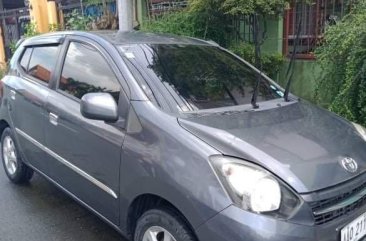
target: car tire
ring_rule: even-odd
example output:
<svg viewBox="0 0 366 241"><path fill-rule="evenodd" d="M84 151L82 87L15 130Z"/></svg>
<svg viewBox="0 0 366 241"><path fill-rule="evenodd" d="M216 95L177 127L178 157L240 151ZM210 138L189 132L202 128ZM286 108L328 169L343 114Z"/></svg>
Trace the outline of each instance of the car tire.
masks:
<svg viewBox="0 0 366 241"><path fill-rule="evenodd" d="M32 177L34 173L32 169L23 163L17 146L15 140L12 130L8 126L3 132L1 139L1 155L4 168L6 174L11 181L16 184L21 184L29 182Z"/></svg>
<svg viewBox="0 0 366 241"><path fill-rule="evenodd" d="M165 240L178 241L196 241L196 239L184 220L176 213L167 209L153 209L146 212L138 219L135 231L134 241L161 241ZM164 239L164 235L171 235L171 239ZM152 234L154 237L150 238Z"/></svg>

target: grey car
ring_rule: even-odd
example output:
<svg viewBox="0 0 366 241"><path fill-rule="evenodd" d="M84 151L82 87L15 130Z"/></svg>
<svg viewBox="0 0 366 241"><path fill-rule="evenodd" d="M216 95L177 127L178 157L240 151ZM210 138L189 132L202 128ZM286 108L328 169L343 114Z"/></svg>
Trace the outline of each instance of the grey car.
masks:
<svg viewBox="0 0 366 241"><path fill-rule="evenodd" d="M366 233L366 132L364 128L341 118L292 95L285 101L283 89L248 63L214 43L196 39L137 32L120 33L116 32L59 32L26 39L18 47L9 65L9 72L1 82L0 126L2 158L6 174L12 182L20 184L29 181L36 171L90 210L130 240L140 241L361 241ZM258 100L253 106L254 95Z"/></svg>

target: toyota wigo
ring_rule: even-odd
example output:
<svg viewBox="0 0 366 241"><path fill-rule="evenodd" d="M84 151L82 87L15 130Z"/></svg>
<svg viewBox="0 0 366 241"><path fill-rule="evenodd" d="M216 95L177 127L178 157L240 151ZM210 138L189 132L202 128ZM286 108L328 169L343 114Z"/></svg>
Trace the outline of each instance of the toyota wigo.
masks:
<svg viewBox="0 0 366 241"><path fill-rule="evenodd" d="M1 83L0 125L2 158L6 174L13 183L28 182L35 170L131 240L139 241L361 241L366 233L366 133L364 128L291 95L246 62L216 44L196 39L136 32L121 33L107 32L92 33L74 32L61 32L25 39L18 47L9 65L9 71Z"/></svg>

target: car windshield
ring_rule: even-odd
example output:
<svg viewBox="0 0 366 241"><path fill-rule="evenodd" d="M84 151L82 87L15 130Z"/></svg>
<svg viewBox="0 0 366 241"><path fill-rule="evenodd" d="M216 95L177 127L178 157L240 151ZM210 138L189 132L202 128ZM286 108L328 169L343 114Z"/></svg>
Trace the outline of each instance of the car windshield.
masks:
<svg viewBox="0 0 366 241"><path fill-rule="evenodd" d="M257 72L252 68L236 57L229 53L215 46L197 45L147 44L133 44L135 45L120 46L123 55L127 61L129 67L144 90L151 90L153 86L165 89L164 90L176 104L181 111L193 111L239 105L250 104L252 96L257 80ZM258 101L264 101L274 99L283 96L283 92L263 77L258 94ZM153 91L148 93L148 95L153 96Z"/></svg>

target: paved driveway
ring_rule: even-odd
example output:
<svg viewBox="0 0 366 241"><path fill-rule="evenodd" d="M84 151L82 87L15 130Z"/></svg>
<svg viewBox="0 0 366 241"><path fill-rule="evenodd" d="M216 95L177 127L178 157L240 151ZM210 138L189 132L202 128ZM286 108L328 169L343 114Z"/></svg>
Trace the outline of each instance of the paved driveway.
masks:
<svg viewBox="0 0 366 241"><path fill-rule="evenodd" d="M98 241L127 241L121 238L119 234L98 218L85 209L40 176L35 174L30 184L25 186L17 186L10 183L5 175L2 164L0 161L0 241Z"/></svg>

